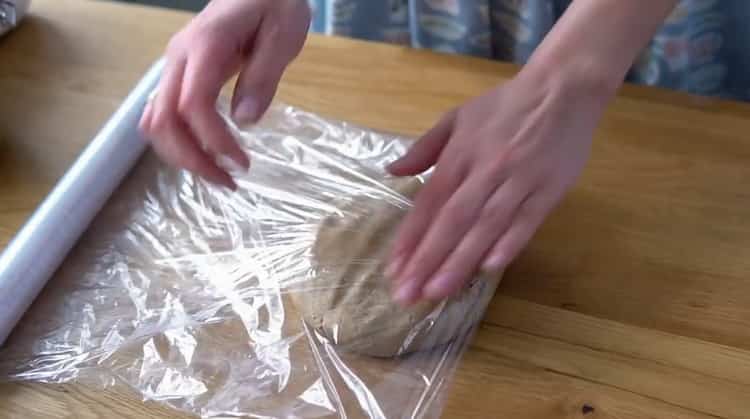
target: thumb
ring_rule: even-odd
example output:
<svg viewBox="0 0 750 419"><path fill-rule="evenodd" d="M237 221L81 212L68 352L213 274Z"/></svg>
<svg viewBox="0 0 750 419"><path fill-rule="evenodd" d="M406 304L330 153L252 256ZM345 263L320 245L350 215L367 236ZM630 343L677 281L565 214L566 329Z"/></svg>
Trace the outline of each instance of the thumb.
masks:
<svg viewBox="0 0 750 419"><path fill-rule="evenodd" d="M409 150L404 156L389 165L387 169L391 174L398 176L405 176L416 175L425 171L435 164L452 134L456 111L454 110L444 115L438 123L418 140Z"/></svg>
<svg viewBox="0 0 750 419"><path fill-rule="evenodd" d="M269 106L276 92L283 73L287 67L300 51L305 40L309 23L309 11L301 10L283 10L267 14L264 18L259 27L247 61L241 70L235 88L233 99L233 119L239 123L249 123L256 122L265 112Z"/></svg>

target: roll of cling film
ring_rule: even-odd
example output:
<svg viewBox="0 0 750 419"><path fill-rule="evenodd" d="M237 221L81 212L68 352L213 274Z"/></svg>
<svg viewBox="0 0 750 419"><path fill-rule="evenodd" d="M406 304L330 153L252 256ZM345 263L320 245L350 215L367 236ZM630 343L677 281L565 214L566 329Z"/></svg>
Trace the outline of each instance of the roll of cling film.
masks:
<svg viewBox="0 0 750 419"><path fill-rule="evenodd" d="M45 287L0 350L0 381L80 382L98 389L123 385L143 397L201 417L324 418L439 418L453 375L495 291L499 278L485 275L457 299L397 309L389 300L390 287L382 274L391 236L429 173L401 179L390 176L385 167L408 151L413 139L370 129L276 102L257 123L239 127L230 117L230 97L223 96L216 107L239 145L252 159L252 169L233 172L238 188L234 193L164 164L151 149L145 152L122 182L114 188ZM123 150L146 146L142 139L129 136L132 113L112 124L122 129ZM87 170L81 193L88 192L104 170ZM139 108L154 85L150 76L136 91ZM91 159L110 166L121 157L105 158L92 148ZM5 304L0 291L0 327ZM109 157L122 149L107 146ZM66 205L70 194L59 193Z"/></svg>

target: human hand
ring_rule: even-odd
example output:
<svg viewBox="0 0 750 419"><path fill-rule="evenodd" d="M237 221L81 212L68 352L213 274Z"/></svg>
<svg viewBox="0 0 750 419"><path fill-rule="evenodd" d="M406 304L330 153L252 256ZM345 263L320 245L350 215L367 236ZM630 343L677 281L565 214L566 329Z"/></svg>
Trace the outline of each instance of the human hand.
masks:
<svg viewBox="0 0 750 419"><path fill-rule="evenodd" d="M254 122L262 116L272 100L283 72L303 47L310 22L310 11L306 0L214 0L184 28L171 39L166 51L166 62L158 88L158 94L146 107L139 126L150 140L157 154L169 164L192 171L209 181L234 189L236 185L224 167L220 167L217 160L223 157L229 158L234 164L246 170L249 166L249 159L239 146L216 110L216 101L225 83L239 72L232 100L232 118L242 123Z"/></svg>
<svg viewBox="0 0 750 419"><path fill-rule="evenodd" d="M588 157L594 130L608 100L615 93L605 89L593 91L579 89L578 85L557 79L545 80L522 71L516 78L448 113L401 158L388 168L396 176L416 175L435 165L434 172L416 198L414 206L400 227L395 239L386 275L394 280L394 298L404 305L421 299L436 300L447 297L461 289L478 271L501 272L518 254L579 175Z"/></svg>

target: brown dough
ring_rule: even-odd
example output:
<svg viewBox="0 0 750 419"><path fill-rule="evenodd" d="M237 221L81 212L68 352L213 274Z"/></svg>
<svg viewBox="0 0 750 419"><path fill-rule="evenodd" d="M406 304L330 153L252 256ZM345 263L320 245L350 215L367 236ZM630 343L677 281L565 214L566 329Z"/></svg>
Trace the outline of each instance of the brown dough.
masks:
<svg viewBox="0 0 750 419"><path fill-rule="evenodd" d="M480 319L493 293L500 275L481 278L457 296L439 303L423 303L404 309L391 299L390 280L383 276L384 264L396 228L408 210L404 203L412 200L421 185L419 179L386 179L385 184L389 189L382 188L377 192L351 198L348 202L336 202L342 212L328 217L320 224L313 250L313 262L314 270L301 289L291 294L292 300L310 328L334 345L344 350L379 357L391 357L429 349L446 343L458 335L463 335Z"/></svg>

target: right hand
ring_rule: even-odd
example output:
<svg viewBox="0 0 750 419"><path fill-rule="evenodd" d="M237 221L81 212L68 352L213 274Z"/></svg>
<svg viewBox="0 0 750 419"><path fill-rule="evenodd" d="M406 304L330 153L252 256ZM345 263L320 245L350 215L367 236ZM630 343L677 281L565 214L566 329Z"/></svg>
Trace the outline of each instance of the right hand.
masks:
<svg viewBox="0 0 750 419"><path fill-rule="evenodd" d="M234 189L236 185L227 171L217 164L217 158L225 157L244 169L249 168L249 159L237 143L214 106L226 81L239 72L232 100L232 118L239 123L249 123L257 121L270 105L284 70L300 51L305 41L311 18L307 0L214 0L184 28L171 39L166 51L166 62L155 98L147 105L140 122L140 128L150 140L157 154L170 165L188 170L211 182Z"/></svg>

